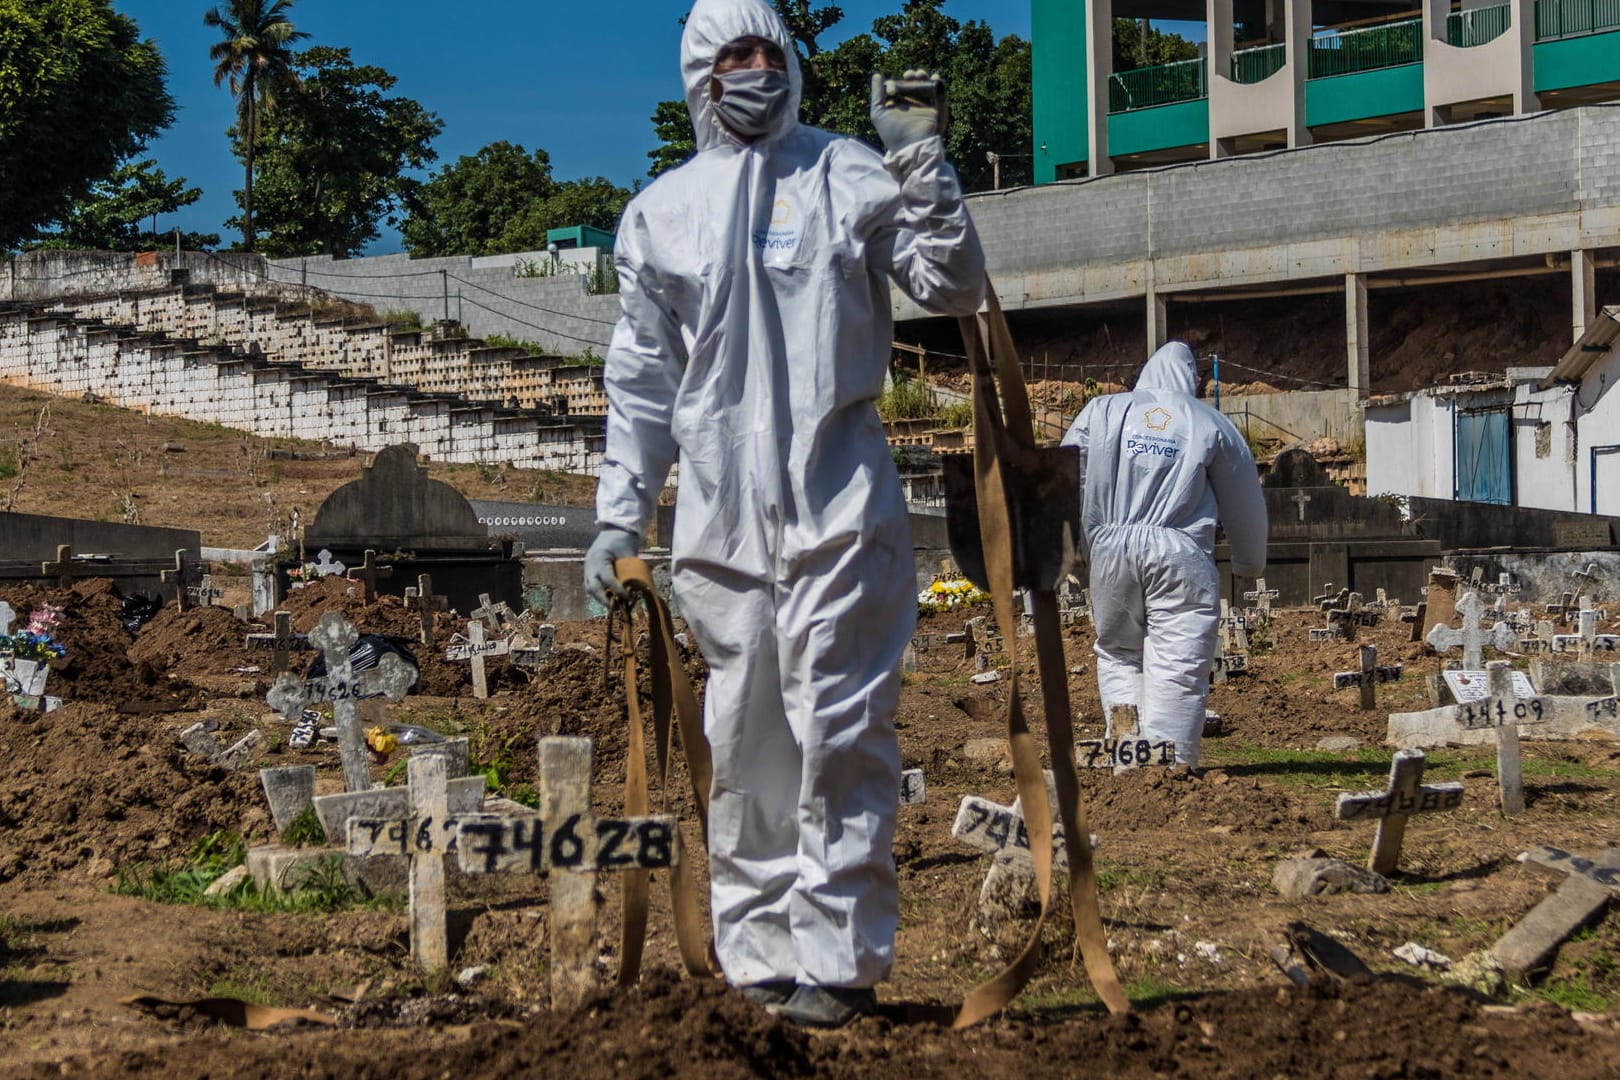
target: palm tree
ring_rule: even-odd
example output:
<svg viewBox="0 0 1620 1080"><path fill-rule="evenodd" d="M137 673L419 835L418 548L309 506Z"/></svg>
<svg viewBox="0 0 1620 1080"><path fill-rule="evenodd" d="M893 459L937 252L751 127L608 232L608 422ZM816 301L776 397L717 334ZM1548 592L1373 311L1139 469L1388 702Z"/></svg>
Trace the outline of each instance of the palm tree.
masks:
<svg viewBox="0 0 1620 1080"><path fill-rule="evenodd" d="M259 112L272 105L277 91L297 82L293 70L294 55L289 45L310 35L295 30L286 13L295 0L227 0L204 15L205 25L222 30L222 40L210 47L210 58L215 61L214 80L216 87L226 82L237 101L238 131L246 149L243 230L245 251L254 249L253 198L254 161Z"/></svg>

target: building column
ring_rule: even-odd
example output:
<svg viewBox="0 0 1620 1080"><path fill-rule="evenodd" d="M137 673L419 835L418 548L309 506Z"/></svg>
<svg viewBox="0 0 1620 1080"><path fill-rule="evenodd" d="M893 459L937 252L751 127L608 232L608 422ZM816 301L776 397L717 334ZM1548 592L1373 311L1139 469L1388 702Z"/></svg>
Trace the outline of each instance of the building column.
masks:
<svg viewBox="0 0 1620 1080"><path fill-rule="evenodd" d="M1347 383L1359 400L1368 398L1370 391L1370 370L1368 296L1365 275L1353 273L1345 275L1345 314L1347 361Z"/></svg>
<svg viewBox="0 0 1620 1080"><path fill-rule="evenodd" d="M1536 0L1513 0L1511 15L1512 24L1508 32L1518 35L1518 68L1516 74L1513 108L1515 116L1540 110L1539 97L1534 90L1534 47L1536 39Z"/></svg>
<svg viewBox="0 0 1620 1080"><path fill-rule="evenodd" d="M1211 127L1209 143L1209 155L1212 160L1232 156L1232 140L1219 137L1215 131L1214 116L1217 78L1226 76L1231 70L1231 56L1234 50L1234 21L1233 0L1206 0L1207 53L1209 98L1206 103L1211 113Z"/></svg>
<svg viewBox="0 0 1620 1080"><path fill-rule="evenodd" d="M1108 116L1109 86L1112 74L1112 0L1086 0L1088 15L1086 39L1089 92L1087 96L1088 174L1092 176L1109 175L1114 171L1108 148Z"/></svg>
<svg viewBox="0 0 1620 1080"><path fill-rule="evenodd" d="M1147 334L1149 353L1154 352L1168 341L1167 297L1150 284L1146 296Z"/></svg>
<svg viewBox="0 0 1620 1080"><path fill-rule="evenodd" d="M1595 266L1592 254L1584 250L1578 249L1570 252L1572 316L1572 343L1582 337L1586 328L1596 319Z"/></svg>
<svg viewBox="0 0 1620 1080"><path fill-rule="evenodd" d="M1293 99L1293 121L1287 133L1289 148L1311 145L1313 141L1306 119L1306 83L1309 77L1308 65L1310 42L1313 29L1311 0L1287 0L1284 8L1285 38L1285 61L1291 82Z"/></svg>

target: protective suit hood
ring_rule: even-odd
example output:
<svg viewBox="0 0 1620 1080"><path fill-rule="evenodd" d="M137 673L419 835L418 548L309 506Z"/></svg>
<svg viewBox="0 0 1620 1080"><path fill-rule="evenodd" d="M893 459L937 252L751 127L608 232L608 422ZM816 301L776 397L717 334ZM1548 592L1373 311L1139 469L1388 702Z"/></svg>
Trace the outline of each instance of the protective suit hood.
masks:
<svg viewBox="0 0 1620 1080"><path fill-rule="evenodd" d="M1136 389L1141 390L1153 389L1166 390L1196 395L1198 381L1196 360L1188 345L1178 341L1173 341L1160 348L1148 359L1136 383Z"/></svg>
<svg viewBox="0 0 1620 1080"><path fill-rule="evenodd" d="M777 140L798 125L797 119L802 93L802 76L793 42L776 12L763 0L696 0L687 20L681 44L681 65L687 103L699 153L735 139L722 125L710 100L710 84L716 55L723 45L745 35L773 40L785 53L790 90L789 105L776 125L758 141Z"/></svg>

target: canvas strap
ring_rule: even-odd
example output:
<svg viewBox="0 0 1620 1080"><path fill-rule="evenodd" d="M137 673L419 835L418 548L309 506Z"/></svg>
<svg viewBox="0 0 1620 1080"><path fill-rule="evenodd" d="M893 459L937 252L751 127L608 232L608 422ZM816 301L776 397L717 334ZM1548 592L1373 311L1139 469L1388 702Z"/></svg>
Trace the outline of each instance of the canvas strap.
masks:
<svg viewBox="0 0 1620 1080"><path fill-rule="evenodd" d="M1040 912L1026 946L1005 969L967 994L953 1022L958 1029L974 1024L1003 1009L1033 977L1040 961L1040 938L1052 905L1053 819L1042 772L1039 749L1024 715L1019 692L1018 637L1013 604L1013 536L1005 470L1021 453L1036 447L1026 387L1011 336L994 290L987 281L985 316L959 319L973 382L975 484L988 587L1009 663L1007 727L1015 780L1033 857ZM1037 659L1058 808L1068 849L1069 885L1077 948L1095 991L1113 1013L1129 1012L1130 1006L1107 951L1087 822L1079 797L1067 679L1056 596L1050 589L1035 591L1032 598Z"/></svg>

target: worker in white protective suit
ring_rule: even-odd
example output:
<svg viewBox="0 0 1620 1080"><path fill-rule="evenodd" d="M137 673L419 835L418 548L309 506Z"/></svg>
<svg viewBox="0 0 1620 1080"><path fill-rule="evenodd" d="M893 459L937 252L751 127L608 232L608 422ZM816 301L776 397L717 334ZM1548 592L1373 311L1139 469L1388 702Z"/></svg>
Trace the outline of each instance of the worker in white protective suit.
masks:
<svg viewBox="0 0 1620 1080"><path fill-rule="evenodd" d="M1082 532L1089 551L1091 606L1097 636L1098 678L1105 713L1123 704L1137 707L1143 738L1175 740L1177 761L1195 768L1199 760L1210 666L1217 643L1220 584L1213 556L1218 518L1227 535L1233 574L1252 578L1265 570L1268 517L1252 454L1236 429L1221 413L1197 400L1197 362L1187 345L1171 341L1148 359L1132 392L1095 397L1080 413L1061 442L1081 449Z"/></svg>
<svg viewBox="0 0 1620 1080"><path fill-rule="evenodd" d="M900 686L899 662L916 624L913 557L902 491L875 407L891 352L890 280L927 310L952 316L973 313L983 299L984 259L941 140L943 103L898 102L877 83L871 115L890 153L797 122L801 80L791 37L763 0L697 0L683 30L682 69L698 152L628 204L615 243L622 309L605 365L610 414L596 508L600 533L586 558L586 586L597 598L621 590L613 560L634 554L672 463L679 456L679 489L672 552L672 588L710 666L704 717L714 763L709 832L715 946L728 981L791 1021L834 1027L876 1007L872 987L890 973L898 914L898 880L892 853L901 763L893 720Z"/></svg>

